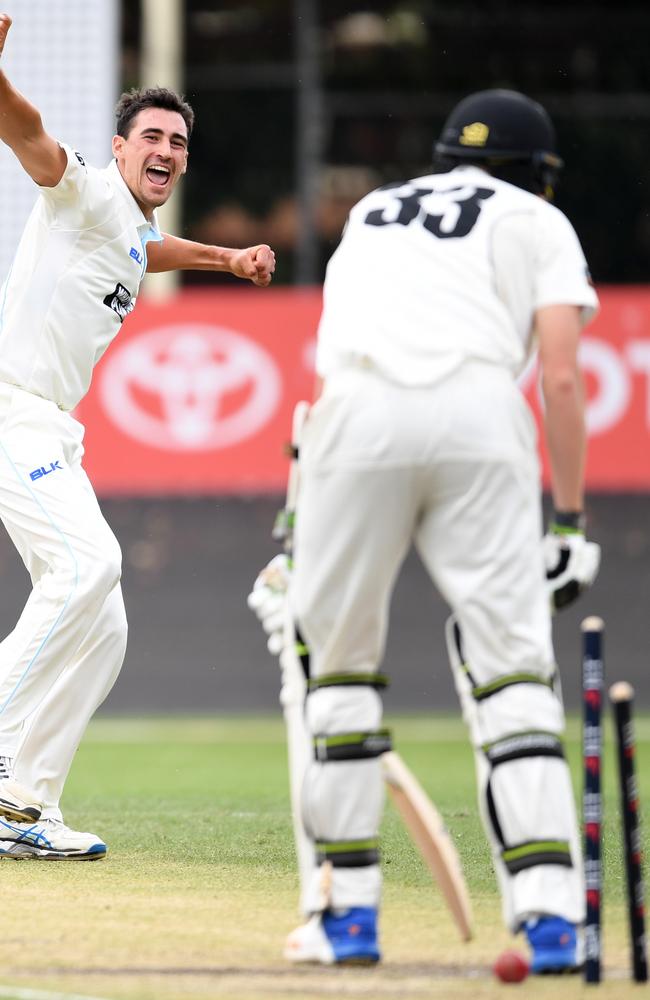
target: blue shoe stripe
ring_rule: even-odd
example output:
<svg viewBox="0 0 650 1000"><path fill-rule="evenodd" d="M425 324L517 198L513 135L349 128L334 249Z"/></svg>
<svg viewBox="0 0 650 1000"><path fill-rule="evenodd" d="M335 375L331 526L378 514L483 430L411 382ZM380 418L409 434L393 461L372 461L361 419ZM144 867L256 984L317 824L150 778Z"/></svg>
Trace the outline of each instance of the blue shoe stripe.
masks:
<svg viewBox="0 0 650 1000"><path fill-rule="evenodd" d="M86 850L62 850L56 847L46 835L45 828L42 824L35 823L24 830L24 824L17 826L0 817L0 841L4 840L11 841L12 845L22 845L33 848L35 852L46 854L50 852L63 858L68 857L87 857L105 855L108 847L101 841L93 844ZM0 849L0 854L11 854L10 850Z"/></svg>
<svg viewBox="0 0 650 1000"><path fill-rule="evenodd" d="M52 849L52 845L45 833L43 827L38 824L34 824L25 830L20 827L13 825L6 820L0 817L0 839L9 839L17 843L23 842L48 849ZM8 836L3 831L9 832L13 836Z"/></svg>

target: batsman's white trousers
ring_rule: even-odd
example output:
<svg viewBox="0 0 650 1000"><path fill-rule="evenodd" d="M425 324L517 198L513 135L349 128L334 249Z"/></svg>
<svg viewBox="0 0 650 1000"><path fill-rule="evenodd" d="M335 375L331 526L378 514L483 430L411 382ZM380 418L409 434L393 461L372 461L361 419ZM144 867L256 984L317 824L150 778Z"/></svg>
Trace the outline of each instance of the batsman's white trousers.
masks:
<svg viewBox="0 0 650 1000"><path fill-rule="evenodd" d="M83 426L51 402L7 384L0 384L0 516L31 577L33 588L15 628L0 644L0 754L15 758L16 777L38 793L45 805L43 816L60 816L59 799L74 755L90 717L109 692L122 665L126 644L127 625L120 585L121 559L120 546L102 515L93 490L81 465Z"/></svg>
<svg viewBox="0 0 650 1000"><path fill-rule="evenodd" d="M551 684L555 670L549 603L544 582L539 474L534 419L510 374L490 365L473 363L431 388L403 388L370 371L351 369L327 378L323 395L312 408L301 444L301 477L296 520L295 567L290 594L291 608L310 651L311 677L376 672L383 656L391 595L400 565L413 542L438 589L454 611L461 628L473 688L488 689L510 675L528 674L544 683L518 683L481 702L481 725L471 727L475 748L480 756L483 733L493 742L529 731L561 735L565 719L559 693ZM583 899L575 807L567 775L559 804L544 793L563 760L533 757L499 769L495 778L503 829L523 842L554 839L570 845L573 867L545 863L500 880L507 923L515 929L530 912L552 912L577 921L582 917ZM307 772L304 799L309 811L309 824L317 841L345 841L345 815L357 816L352 838L372 837L376 804L365 801L363 789L373 782L346 783L341 764L315 762ZM317 698L320 734L344 733L348 689L335 683L307 697ZM333 868L332 905L350 905L363 882L363 902L378 901L380 874L377 866L371 893L367 872ZM316 788L328 811L318 815ZM496 861L499 846L488 826ZM380 764L363 761L364 770ZM324 793L327 781L336 786Z"/></svg>

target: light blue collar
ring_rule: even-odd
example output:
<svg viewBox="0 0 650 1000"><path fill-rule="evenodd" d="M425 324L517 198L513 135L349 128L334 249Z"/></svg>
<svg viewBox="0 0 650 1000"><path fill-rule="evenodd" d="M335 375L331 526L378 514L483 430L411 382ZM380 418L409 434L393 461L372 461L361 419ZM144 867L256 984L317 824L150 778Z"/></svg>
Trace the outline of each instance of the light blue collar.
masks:
<svg viewBox="0 0 650 1000"><path fill-rule="evenodd" d="M158 243L163 241L163 236L160 231L156 215L154 210L154 215L151 223L147 222L146 225L142 225L138 226L138 230L143 247L149 242L156 242Z"/></svg>

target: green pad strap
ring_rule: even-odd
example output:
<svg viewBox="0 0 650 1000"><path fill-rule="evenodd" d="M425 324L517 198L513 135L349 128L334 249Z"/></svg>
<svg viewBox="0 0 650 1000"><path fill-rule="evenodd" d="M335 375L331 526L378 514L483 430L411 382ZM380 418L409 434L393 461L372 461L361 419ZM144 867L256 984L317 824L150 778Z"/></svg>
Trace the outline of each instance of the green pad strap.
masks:
<svg viewBox="0 0 650 1000"><path fill-rule="evenodd" d="M507 868L510 875L514 875L521 871L540 865L558 865L566 867L573 867L569 845L568 841L549 840L529 842L506 848L502 852L502 859Z"/></svg>
<svg viewBox="0 0 650 1000"><path fill-rule="evenodd" d="M368 686L376 688L384 688L388 686L389 682L388 676L384 674L372 673L354 673L342 674L329 674L318 677L311 677L308 682L309 692L322 688L334 686Z"/></svg>
<svg viewBox="0 0 650 1000"><path fill-rule="evenodd" d="M564 749L562 741L556 734L546 732L532 731L510 735L492 743L483 745L482 749L492 767L514 760L530 757L549 757L564 758Z"/></svg>
<svg viewBox="0 0 650 1000"><path fill-rule="evenodd" d="M521 672L500 677L489 683L484 685L478 685L472 688L472 695L476 701L482 701L498 693L509 686L526 683L539 685L553 689L553 680L545 679L536 674Z"/></svg>
<svg viewBox="0 0 650 1000"><path fill-rule="evenodd" d="M392 748L392 743L390 729L381 729L373 732L345 733L328 736L315 734L313 741L315 759L323 762L328 761L344 761L376 758Z"/></svg>
<svg viewBox="0 0 650 1000"><path fill-rule="evenodd" d="M370 838L365 840L351 841L316 842L315 846L318 864L328 861L335 867L343 867L350 868L365 867L379 863L379 838Z"/></svg>

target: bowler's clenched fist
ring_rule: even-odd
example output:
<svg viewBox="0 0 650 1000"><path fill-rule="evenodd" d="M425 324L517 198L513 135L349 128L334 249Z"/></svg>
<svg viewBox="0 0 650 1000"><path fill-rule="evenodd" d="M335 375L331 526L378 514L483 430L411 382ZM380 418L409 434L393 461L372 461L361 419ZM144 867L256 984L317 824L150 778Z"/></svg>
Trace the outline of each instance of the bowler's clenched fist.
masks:
<svg viewBox="0 0 650 1000"><path fill-rule="evenodd" d="M251 280L256 285L264 287L270 284L275 267L275 254L268 245L262 244L238 251L232 262L232 273L239 277Z"/></svg>
<svg viewBox="0 0 650 1000"><path fill-rule="evenodd" d="M275 255L271 248L267 245L262 245L252 248L254 261L257 272L257 280L255 283L259 285L268 285L275 269Z"/></svg>

